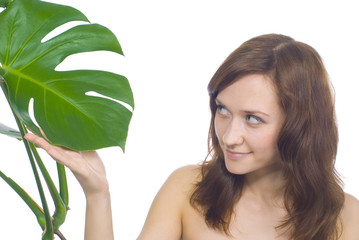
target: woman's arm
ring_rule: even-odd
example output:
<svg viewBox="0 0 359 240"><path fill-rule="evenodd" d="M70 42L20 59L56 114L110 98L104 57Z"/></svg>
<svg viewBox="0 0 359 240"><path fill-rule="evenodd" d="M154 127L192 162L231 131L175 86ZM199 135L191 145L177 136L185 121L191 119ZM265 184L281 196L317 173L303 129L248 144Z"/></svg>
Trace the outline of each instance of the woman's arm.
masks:
<svg viewBox="0 0 359 240"><path fill-rule="evenodd" d="M109 187L104 166L99 156L95 151L81 152L77 152L49 144L46 140L33 134L27 133L25 138L42 148L53 158L58 162L69 168L73 173L81 185L86 197L86 215L85 236L85 240L114 240L112 221L111 203L110 198Z"/></svg>
<svg viewBox="0 0 359 240"><path fill-rule="evenodd" d="M31 133L27 133L25 138L42 148L53 158L58 162L69 168L73 173L82 187L86 197L86 211L85 240L114 240L112 220L111 203L108 183L104 166L99 156L95 151L79 152L52 145L43 138L39 137ZM182 233L182 218L184 206L188 203L189 193L198 174L198 167L192 166L188 166L179 169L172 173L160 190L154 200L141 233L137 240L180 240Z"/></svg>
<svg viewBox="0 0 359 240"><path fill-rule="evenodd" d="M113 231L112 216L111 203L110 196L109 192L102 194L97 195L99 196L94 196L86 197L86 213L85 236L85 240L91 240L106 239L110 240L114 239Z"/></svg>

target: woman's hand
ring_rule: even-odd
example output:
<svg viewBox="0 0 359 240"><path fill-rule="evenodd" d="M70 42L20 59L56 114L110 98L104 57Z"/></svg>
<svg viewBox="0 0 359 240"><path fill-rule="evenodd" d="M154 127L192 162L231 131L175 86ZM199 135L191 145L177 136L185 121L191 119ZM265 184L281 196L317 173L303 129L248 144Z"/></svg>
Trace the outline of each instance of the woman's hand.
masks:
<svg viewBox="0 0 359 240"><path fill-rule="evenodd" d="M44 149L53 159L69 168L73 173L79 182L82 187L85 194L87 198L95 197L99 195L107 194L109 189L104 166L99 156L96 151L79 152L67 149L63 147L55 146L50 144L47 140L32 133L27 133L25 136L26 139Z"/></svg>
<svg viewBox="0 0 359 240"><path fill-rule="evenodd" d="M73 173L82 187L86 197L86 215L85 236L85 240L113 240L114 238L113 234L112 217L111 203L108 183L104 166L96 151L79 152L70 150L62 147L51 145L48 141L43 138L31 133L27 133L25 136L26 139L42 148L53 158L58 162L69 168Z"/></svg>

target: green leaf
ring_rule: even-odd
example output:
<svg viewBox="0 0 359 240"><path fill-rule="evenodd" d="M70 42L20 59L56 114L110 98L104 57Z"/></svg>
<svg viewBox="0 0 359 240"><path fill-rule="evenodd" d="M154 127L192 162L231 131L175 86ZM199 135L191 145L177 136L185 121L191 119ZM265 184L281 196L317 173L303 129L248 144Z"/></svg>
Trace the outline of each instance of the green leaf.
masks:
<svg viewBox="0 0 359 240"><path fill-rule="evenodd" d="M10 137L17 138L19 140L21 140L22 139L21 134L20 132L1 123L0 124L0 134L4 134Z"/></svg>
<svg viewBox="0 0 359 240"><path fill-rule="evenodd" d="M88 21L84 15L74 8L35 0L13 0L4 11L0 13L0 74L6 83L9 101L17 116L33 131L40 135L41 134L36 124L32 120L29 113L29 101L33 99L35 119L53 144L60 145L77 150L90 150L113 146L119 146L124 149L127 136L128 128L134 106L132 91L127 79L123 76L108 72L93 70L55 71L56 66L70 55L83 52L104 50L122 54L121 46L112 32L103 26L96 24L86 24L76 26L45 42L40 42L47 34L57 27L70 21ZM90 92L99 93L95 96L88 94ZM130 106L130 111L126 106Z"/></svg>
<svg viewBox="0 0 359 240"><path fill-rule="evenodd" d="M5 7L9 4L10 0L0 0L0 7Z"/></svg>

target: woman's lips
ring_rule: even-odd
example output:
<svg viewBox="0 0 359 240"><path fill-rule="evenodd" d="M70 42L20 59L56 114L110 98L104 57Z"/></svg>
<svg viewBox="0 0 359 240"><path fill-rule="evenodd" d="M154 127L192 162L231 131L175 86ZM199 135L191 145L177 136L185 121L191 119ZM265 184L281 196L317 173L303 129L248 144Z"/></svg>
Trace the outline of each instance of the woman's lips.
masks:
<svg viewBox="0 0 359 240"><path fill-rule="evenodd" d="M227 150L225 152L226 157L228 157L230 159L234 160L238 160L248 156L253 152L235 152Z"/></svg>

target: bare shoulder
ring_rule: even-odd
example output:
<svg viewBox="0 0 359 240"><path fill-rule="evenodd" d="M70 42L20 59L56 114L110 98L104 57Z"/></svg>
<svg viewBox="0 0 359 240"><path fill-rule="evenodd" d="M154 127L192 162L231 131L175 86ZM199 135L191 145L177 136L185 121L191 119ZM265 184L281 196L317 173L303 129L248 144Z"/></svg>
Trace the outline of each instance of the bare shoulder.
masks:
<svg viewBox="0 0 359 240"><path fill-rule="evenodd" d="M356 225L359 221L359 201L353 196L349 194L345 194L345 199L343 211L342 215L343 219L343 221L352 222L349 220L357 220Z"/></svg>
<svg viewBox="0 0 359 240"><path fill-rule="evenodd" d="M196 182L200 179L201 166L195 165L188 165L183 167L182 167L175 170L169 177L167 181L171 181L180 182L183 184L192 184Z"/></svg>
<svg viewBox="0 0 359 240"><path fill-rule="evenodd" d="M176 240L180 239L182 232L182 218L184 206L187 204L190 193L200 174L200 166L188 166L182 167L176 170L170 175L161 188L155 198L150 209L143 228L138 240L146 240L150 239L165 240Z"/></svg>
<svg viewBox="0 0 359 240"><path fill-rule="evenodd" d="M358 226L359 222L359 202L356 198L349 194L345 194L345 198L344 207L342 213L343 234L346 237L343 239L352 239L354 240L353 236L357 236L356 237L355 239L359 240L359 230Z"/></svg>
<svg viewBox="0 0 359 240"><path fill-rule="evenodd" d="M200 176L200 171L201 167L197 165L189 165L177 169L173 171L163 185L161 189L158 194L158 196L165 195L170 195L178 201L182 201L183 204L188 200L188 196L196 183L197 183Z"/></svg>
<svg viewBox="0 0 359 240"><path fill-rule="evenodd" d="M175 195L181 195L180 197L184 203L188 201L189 194L191 193L195 184L200 180L201 174L201 167L197 165L188 165L183 167L182 167L175 170L168 178L164 184L163 187L164 189L168 188L173 190L171 191L176 191Z"/></svg>

